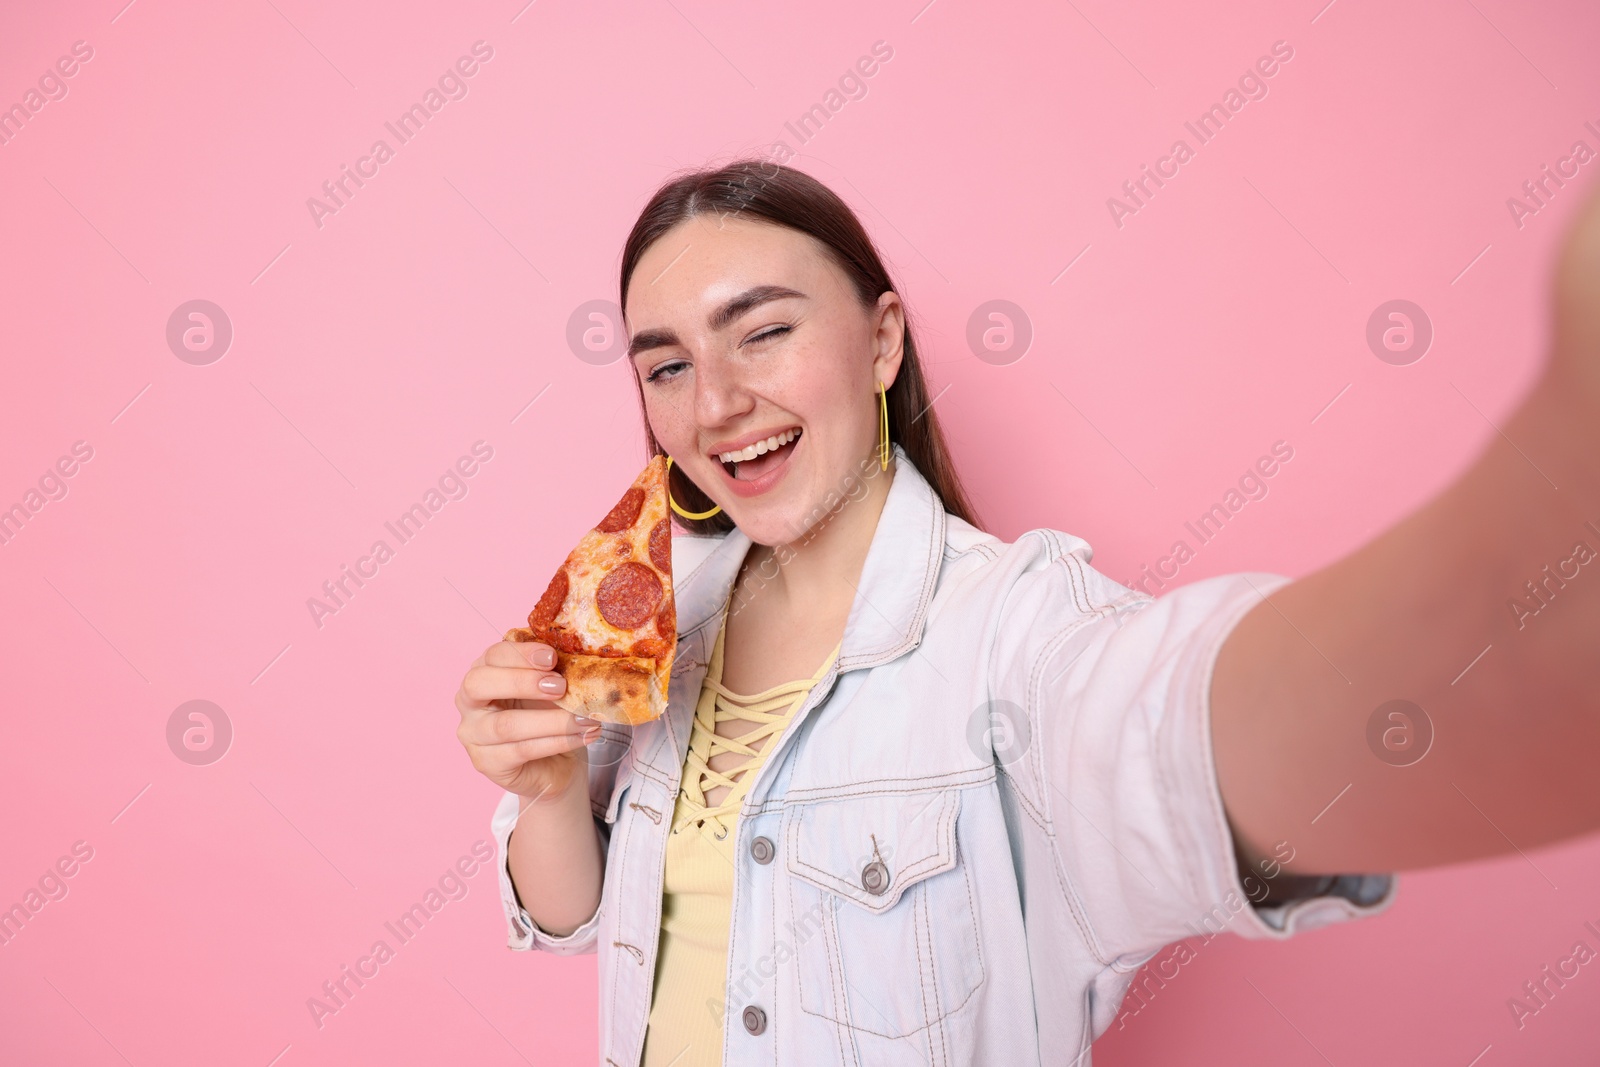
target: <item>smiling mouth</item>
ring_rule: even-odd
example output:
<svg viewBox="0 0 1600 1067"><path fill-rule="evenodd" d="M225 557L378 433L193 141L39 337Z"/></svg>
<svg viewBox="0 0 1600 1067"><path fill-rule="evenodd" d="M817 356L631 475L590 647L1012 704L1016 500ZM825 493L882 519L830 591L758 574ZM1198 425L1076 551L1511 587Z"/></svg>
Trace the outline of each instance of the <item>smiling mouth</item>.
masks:
<svg viewBox="0 0 1600 1067"><path fill-rule="evenodd" d="M740 481L754 481L782 464L788 457L803 432L797 426L738 451L719 453L716 458L722 463L730 478Z"/></svg>

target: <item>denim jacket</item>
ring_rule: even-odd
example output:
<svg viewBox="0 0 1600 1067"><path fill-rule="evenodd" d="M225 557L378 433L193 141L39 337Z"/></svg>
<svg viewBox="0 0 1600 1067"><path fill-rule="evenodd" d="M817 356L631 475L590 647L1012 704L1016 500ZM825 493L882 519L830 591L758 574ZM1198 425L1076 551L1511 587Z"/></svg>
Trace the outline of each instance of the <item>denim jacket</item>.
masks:
<svg viewBox="0 0 1600 1067"><path fill-rule="evenodd" d="M812 691L756 774L738 818L726 985L706 1007L722 1018L724 1065L1087 1065L1089 1043L1112 1023L1137 969L1171 941L1228 931L1269 939L1380 911L1392 902L1397 881L1391 874L1327 878L1315 894L1269 907L1239 871L1213 765L1208 696L1213 663L1228 632L1250 607L1289 579L1267 573L1206 578L1152 600L1096 572L1085 540L1044 528L1005 543L946 512L932 488L898 447L893 478L833 668ZM500 851L500 884L511 949L598 954L600 1064L637 1066L650 1007L662 905L663 856L694 710L723 608L750 541L740 533L673 540L679 642L665 715L635 727L609 725L589 751L591 804L606 855L602 897L593 917L561 938L538 929L516 900L504 860L518 799L508 792L491 820Z"/></svg>

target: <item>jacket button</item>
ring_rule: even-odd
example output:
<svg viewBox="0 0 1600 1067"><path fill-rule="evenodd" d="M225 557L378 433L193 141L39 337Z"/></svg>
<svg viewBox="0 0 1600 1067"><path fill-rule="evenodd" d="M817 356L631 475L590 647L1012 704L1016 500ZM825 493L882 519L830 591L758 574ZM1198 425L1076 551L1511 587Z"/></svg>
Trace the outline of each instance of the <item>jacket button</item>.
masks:
<svg viewBox="0 0 1600 1067"><path fill-rule="evenodd" d="M874 895L880 895L885 892L889 885L890 880L889 873L885 864L877 859L865 865L862 875L862 885L870 893Z"/></svg>
<svg viewBox="0 0 1600 1067"><path fill-rule="evenodd" d="M758 864L769 864L775 856L775 849L772 841L764 836L758 836L752 842L750 847L751 855Z"/></svg>
<svg viewBox="0 0 1600 1067"><path fill-rule="evenodd" d="M758 1035L765 1032L767 1021L765 1012L757 1006L746 1006L743 1010L742 1016L745 1029L752 1035Z"/></svg>

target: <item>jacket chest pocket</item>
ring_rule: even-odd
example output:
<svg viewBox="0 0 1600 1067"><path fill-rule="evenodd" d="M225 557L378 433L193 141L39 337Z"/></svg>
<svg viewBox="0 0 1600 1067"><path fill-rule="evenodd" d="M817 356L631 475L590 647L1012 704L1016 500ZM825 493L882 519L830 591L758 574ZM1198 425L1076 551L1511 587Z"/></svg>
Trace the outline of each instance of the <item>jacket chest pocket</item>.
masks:
<svg viewBox="0 0 1600 1067"><path fill-rule="evenodd" d="M956 830L961 791L952 789L937 792L864 796L803 803L793 809L784 835L801 1009L850 1028L895 1038L913 1035L963 1007L982 984L984 973L969 870L958 855Z"/></svg>

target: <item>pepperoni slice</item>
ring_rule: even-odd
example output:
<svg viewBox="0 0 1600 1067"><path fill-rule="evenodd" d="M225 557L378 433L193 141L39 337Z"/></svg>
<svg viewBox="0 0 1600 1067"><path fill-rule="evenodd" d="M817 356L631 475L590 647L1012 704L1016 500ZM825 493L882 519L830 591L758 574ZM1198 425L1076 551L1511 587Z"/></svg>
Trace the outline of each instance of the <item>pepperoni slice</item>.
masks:
<svg viewBox="0 0 1600 1067"><path fill-rule="evenodd" d="M570 655L581 654L586 651L580 637L576 634L558 631L543 634L543 642L560 652Z"/></svg>
<svg viewBox="0 0 1600 1067"><path fill-rule="evenodd" d="M650 559L663 574L671 574L671 531L669 519L662 519L653 527L648 540Z"/></svg>
<svg viewBox="0 0 1600 1067"><path fill-rule="evenodd" d="M529 616L529 627L536 631L546 630L560 611L568 595L570 582L564 565L555 575L546 590Z"/></svg>
<svg viewBox="0 0 1600 1067"><path fill-rule="evenodd" d="M671 643L658 637L651 637L634 642L629 651L630 656L642 658L659 658L671 647Z"/></svg>
<svg viewBox="0 0 1600 1067"><path fill-rule="evenodd" d="M642 488L635 486L629 489L617 504L600 522L595 528L598 532L607 533L619 532L630 528L637 520L644 504L645 494Z"/></svg>
<svg viewBox="0 0 1600 1067"><path fill-rule="evenodd" d="M676 639L676 629L675 606L671 601L662 606L656 617L656 623L659 635L670 645Z"/></svg>
<svg viewBox="0 0 1600 1067"><path fill-rule="evenodd" d="M630 561L620 565L602 581L596 591L596 606L601 616L612 625L623 630L634 630L654 615L664 596L664 590L660 578L648 567L641 563Z"/></svg>

